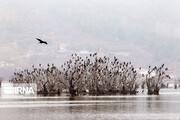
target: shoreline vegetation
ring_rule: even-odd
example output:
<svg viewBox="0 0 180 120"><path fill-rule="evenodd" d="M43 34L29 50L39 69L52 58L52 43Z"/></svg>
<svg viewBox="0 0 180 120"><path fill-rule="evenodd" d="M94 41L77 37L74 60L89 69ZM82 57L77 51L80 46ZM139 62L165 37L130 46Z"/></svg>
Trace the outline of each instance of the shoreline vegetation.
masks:
<svg viewBox="0 0 180 120"><path fill-rule="evenodd" d="M10 82L17 83L36 83L37 85L38 94L43 94L44 96L65 93L69 94L71 96L81 96L89 94L90 95L116 95L114 94L128 95L126 94L134 95L138 92L137 90L140 86L144 89L146 85L148 91L147 94L150 95L158 95L162 85L164 79L171 79L166 73L169 69L164 67L164 63L161 67L153 67L149 66L147 74L139 74L138 72L142 68L135 69L131 62L121 62L114 56L113 60L110 60L109 57L103 56L105 57L98 57L96 52L84 58L76 54L72 54L70 59L63 64L59 70L54 64L50 65L48 63L47 68L43 68L41 64L37 67L33 65L31 70L26 69L21 71L15 72Z"/></svg>

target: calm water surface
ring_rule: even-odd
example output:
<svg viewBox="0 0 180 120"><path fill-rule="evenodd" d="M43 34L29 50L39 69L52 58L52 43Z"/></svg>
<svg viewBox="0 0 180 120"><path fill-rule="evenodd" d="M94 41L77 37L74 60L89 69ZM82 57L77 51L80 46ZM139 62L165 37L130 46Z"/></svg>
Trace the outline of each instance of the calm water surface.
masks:
<svg viewBox="0 0 180 120"><path fill-rule="evenodd" d="M135 119L133 120L142 119L148 119L150 120L155 119L180 120L180 90L168 89L162 89L159 96L149 96L145 94L140 94L133 96L94 96L88 96L71 98L66 96L56 97L39 97L36 99L0 99L0 120L58 120L84 120L88 119L105 120L120 119L124 120L128 119L130 120Z"/></svg>

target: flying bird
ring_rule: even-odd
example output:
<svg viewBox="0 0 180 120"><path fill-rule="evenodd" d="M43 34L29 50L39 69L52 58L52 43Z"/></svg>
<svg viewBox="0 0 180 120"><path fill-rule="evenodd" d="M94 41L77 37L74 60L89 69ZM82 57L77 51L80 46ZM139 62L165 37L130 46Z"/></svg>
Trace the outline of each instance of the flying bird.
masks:
<svg viewBox="0 0 180 120"><path fill-rule="evenodd" d="M45 45L49 44L47 42L42 40L38 38L36 38L39 42L41 44L47 44Z"/></svg>

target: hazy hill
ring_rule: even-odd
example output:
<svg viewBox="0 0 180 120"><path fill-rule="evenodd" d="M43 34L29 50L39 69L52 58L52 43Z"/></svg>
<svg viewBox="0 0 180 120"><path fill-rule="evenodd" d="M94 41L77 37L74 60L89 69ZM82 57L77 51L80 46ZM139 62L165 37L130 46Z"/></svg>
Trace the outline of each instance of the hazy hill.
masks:
<svg viewBox="0 0 180 120"><path fill-rule="evenodd" d="M179 7L180 1L174 0L174 2L163 0L156 1L146 0L139 1L129 0L125 1L121 0L105 1L107 0L89 0L85 1L81 0L72 1L60 0L62 1L54 0L50 1L38 0L40 1L33 0L29 1L15 0L17 1L9 0L1 1L0 8L0 55L0 61L5 61L14 64L14 67L28 67L34 64L40 63L44 64L53 62L59 64L66 60L72 52L78 52L82 51L95 52L99 49L99 54L114 56L112 55L116 55L123 61L132 61L137 66L147 67L149 65L159 65L163 63L167 64L171 69L177 73L180 71L180 33L180 15L179 17L180 12ZM47 46L39 45L35 39L37 36L48 41L49 45ZM60 52L60 44L64 50ZM2 72L4 68L0 68Z"/></svg>

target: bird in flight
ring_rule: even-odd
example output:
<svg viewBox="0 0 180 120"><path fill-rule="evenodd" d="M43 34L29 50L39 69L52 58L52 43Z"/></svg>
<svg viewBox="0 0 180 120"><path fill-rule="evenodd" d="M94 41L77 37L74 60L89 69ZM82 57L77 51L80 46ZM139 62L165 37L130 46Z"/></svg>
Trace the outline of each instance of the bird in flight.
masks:
<svg viewBox="0 0 180 120"><path fill-rule="evenodd" d="M49 44L47 42L42 40L38 38L36 38L39 42L41 44L47 44L45 45Z"/></svg>

